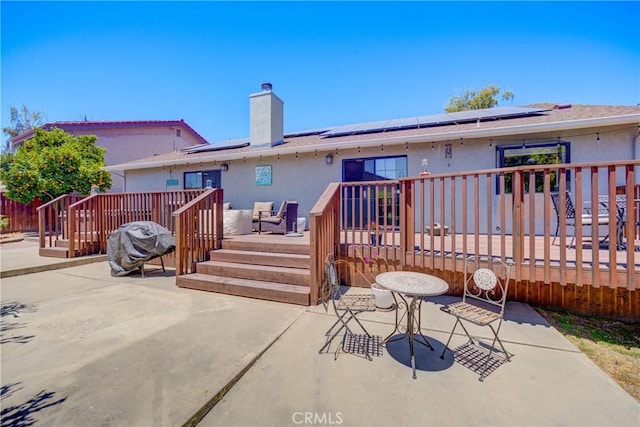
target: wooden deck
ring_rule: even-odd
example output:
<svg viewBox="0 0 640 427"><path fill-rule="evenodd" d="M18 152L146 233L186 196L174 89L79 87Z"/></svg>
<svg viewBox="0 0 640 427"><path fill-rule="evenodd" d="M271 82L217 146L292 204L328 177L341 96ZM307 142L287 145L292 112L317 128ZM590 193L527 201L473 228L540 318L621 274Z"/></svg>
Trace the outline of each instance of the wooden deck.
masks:
<svg viewBox="0 0 640 427"><path fill-rule="evenodd" d="M513 237L508 235L502 240L501 236L473 235L447 234L443 239L439 236L422 235L416 232L415 239L417 244L413 255L417 258L436 259L451 258L455 252L455 258L462 258L475 252L477 246L479 254L505 253L508 260L513 257ZM610 251L606 242L594 249L590 241L583 244L581 248L560 246L558 238L554 245L543 236L536 236L533 243L526 239L524 256L525 268L531 265L531 259L536 266L543 266L548 262L549 267L558 268L563 265L561 260L564 255L567 268L577 268L578 252L582 256L581 267L589 272L593 269L595 257L600 270L610 271ZM383 236L382 244L372 246L367 233L341 233L341 245L359 247L361 251L351 251L350 256L356 255L382 257L392 261L400 259L399 233L388 233ZM307 230L302 237L290 237L268 233L260 235L256 233L248 235L225 236L223 241L254 242L259 243L269 242L275 245L289 245L310 244L310 234ZM617 269L627 269L627 264L623 261L626 251L615 251ZM634 240L637 253L632 269L640 272L640 240ZM549 252L548 258L544 258L547 251ZM424 240L424 246L418 243ZM533 244L534 252L530 251Z"/></svg>
<svg viewBox="0 0 640 427"><path fill-rule="evenodd" d="M477 244L478 253L485 255L492 253L504 253L507 259L513 258L513 236L506 235L503 242L501 236L474 235L448 234L442 240L440 236L434 236L433 241L429 235L416 233L415 237L416 245L414 249L416 254L421 254L427 257L439 257L443 255L450 258L453 253L458 257L475 253ZM555 244L551 244L551 238L547 244L544 236L535 236L533 243L533 249L529 238L525 239L524 260L528 266L533 258L535 265L544 265L546 251L548 250L548 263L552 266L561 266L561 257L565 256L567 267L576 267L579 252L582 257L582 265L586 268L593 268L595 257L600 268L608 270L610 266L610 258L611 252L607 242L594 248L591 241L584 242L580 248L573 246L561 247L558 238ZM349 235L340 243L371 246L368 234L357 232ZM399 236L395 233L387 233L383 238L381 247L388 248L399 248ZM616 250L616 266L626 269L627 265L623 260L626 255L626 251ZM635 240L634 245L636 249L637 256L634 261L634 269L640 269L640 240ZM423 241L423 246L419 243Z"/></svg>

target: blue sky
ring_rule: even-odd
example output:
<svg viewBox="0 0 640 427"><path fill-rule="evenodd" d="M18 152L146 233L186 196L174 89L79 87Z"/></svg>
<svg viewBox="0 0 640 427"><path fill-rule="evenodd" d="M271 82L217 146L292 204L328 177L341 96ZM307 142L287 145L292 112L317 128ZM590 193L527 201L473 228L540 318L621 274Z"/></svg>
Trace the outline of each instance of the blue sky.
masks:
<svg viewBox="0 0 640 427"><path fill-rule="evenodd" d="M285 103L285 131L296 131L335 125L440 113L451 96L492 83L515 93L515 100L504 105L524 105L537 102L632 105L640 104L640 34L638 30L639 2L460 2L280 2L94 2L1 2L1 101L2 127L7 126L9 106L25 105L46 114L48 121L89 120L156 120L183 119L211 142L249 136L249 94L259 91L262 82L272 82L274 91Z"/></svg>

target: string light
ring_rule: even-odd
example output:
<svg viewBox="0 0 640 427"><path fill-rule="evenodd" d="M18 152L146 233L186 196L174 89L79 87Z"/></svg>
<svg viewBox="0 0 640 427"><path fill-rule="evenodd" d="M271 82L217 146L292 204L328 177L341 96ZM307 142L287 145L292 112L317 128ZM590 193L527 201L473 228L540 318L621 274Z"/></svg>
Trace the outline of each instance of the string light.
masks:
<svg viewBox="0 0 640 427"><path fill-rule="evenodd" d="M431 147L433 151L435 148L435 142L432 142L432 147Z"/></svg>
<svg viewBox="0 0 640 427"><path fill-rule="evenodd" d="M577 133L571 135L571 138L586 137L593 137L595 134L596 141L600 141L600 134L605 134L619 131L621 129L614 129L616 130L611 130L595 132ZM544 138L522 139L522 147L526 148L527 144L548 143L554 139ZM488 141L489 147L497 147L501 141L500 137L497 141L495 145L492 137ZM562 136L556 136L556 144L561 146L563 142ZM634 123L633 128L629 127L623 128L627 130L637 129L640 135L640 125L635 125ZM451 139L446 141L442 141L444 146L451 144ZM513 143L512 137L505 140L506 142ZM432 149L435 149L435 142L432 142ZM486 143L486 139L482 138L480 141L484 140ZM461 138L462 143L465 138Z"/></svg>
<svg viewBox="0 0 640 427"><path fill-rule="evenodd" d="M298 152L295 153L295 158L298 159Z"/></svg>
<svg viewBox="0 0 640 427"><path fill-rule="evenodd" d="M357 149L359 154L361 151L361 149L358 145L358 147Z"/></svg>
<svg viewBox="0 0 640 427"><path fill-rule="evenodd" d="M408 152L409 149L409 144L410 143L406 142L405 147Z"/></svg>
<svg viewBox="0 0 640 427"><path fill-rule="evenodd" d="M464 145L463 138L460 138L460 146L463 147Z"/></svg>
<svg viewBox="0 0 640 427"><path fill-rule="evenodd" d="M384 145L381 145L381 151L384 151Z"/></svg>

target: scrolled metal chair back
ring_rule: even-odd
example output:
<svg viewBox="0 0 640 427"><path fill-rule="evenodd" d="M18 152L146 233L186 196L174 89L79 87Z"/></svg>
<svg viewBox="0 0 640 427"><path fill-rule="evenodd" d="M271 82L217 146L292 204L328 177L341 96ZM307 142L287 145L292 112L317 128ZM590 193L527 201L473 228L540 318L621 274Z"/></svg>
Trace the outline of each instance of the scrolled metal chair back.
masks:
<svg viewBox="0 0 640 427"><path fill-rule="evenodd" d="M499 307L502 314L504 307L506 300L512 264L503 262L502 260L495 258L482 258L475 256L470 256L465 263L465 283L463 297L463 301L470 298Z"/></svg>

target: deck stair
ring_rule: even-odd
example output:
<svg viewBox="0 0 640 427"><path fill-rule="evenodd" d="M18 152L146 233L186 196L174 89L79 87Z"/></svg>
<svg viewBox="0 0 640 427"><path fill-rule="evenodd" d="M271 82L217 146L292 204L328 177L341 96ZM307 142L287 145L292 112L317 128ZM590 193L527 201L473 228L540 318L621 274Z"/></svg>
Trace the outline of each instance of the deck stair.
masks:
<svg viewBox="0 0 640 427"><path fill-rule="evenodd" d="M39 255L46 257L69 258L69 239L57 239L52 247L39 248ZM97 254L100 250L98 241L92 242L82 241L82 248L75 248L75 257Z"/></svg>
<svg viewBox="0 0 640 427"><path fill-rule="evenodd" d="M222 249L210 251L210 260L196 264L196 273L177 277L177 285L186 288L210 291L234 295L309 306L310 296L310 246L306 243L289 242L285 240L270 239L269 235L264 235L260 238L250 241L223 239Z"/></svg>

